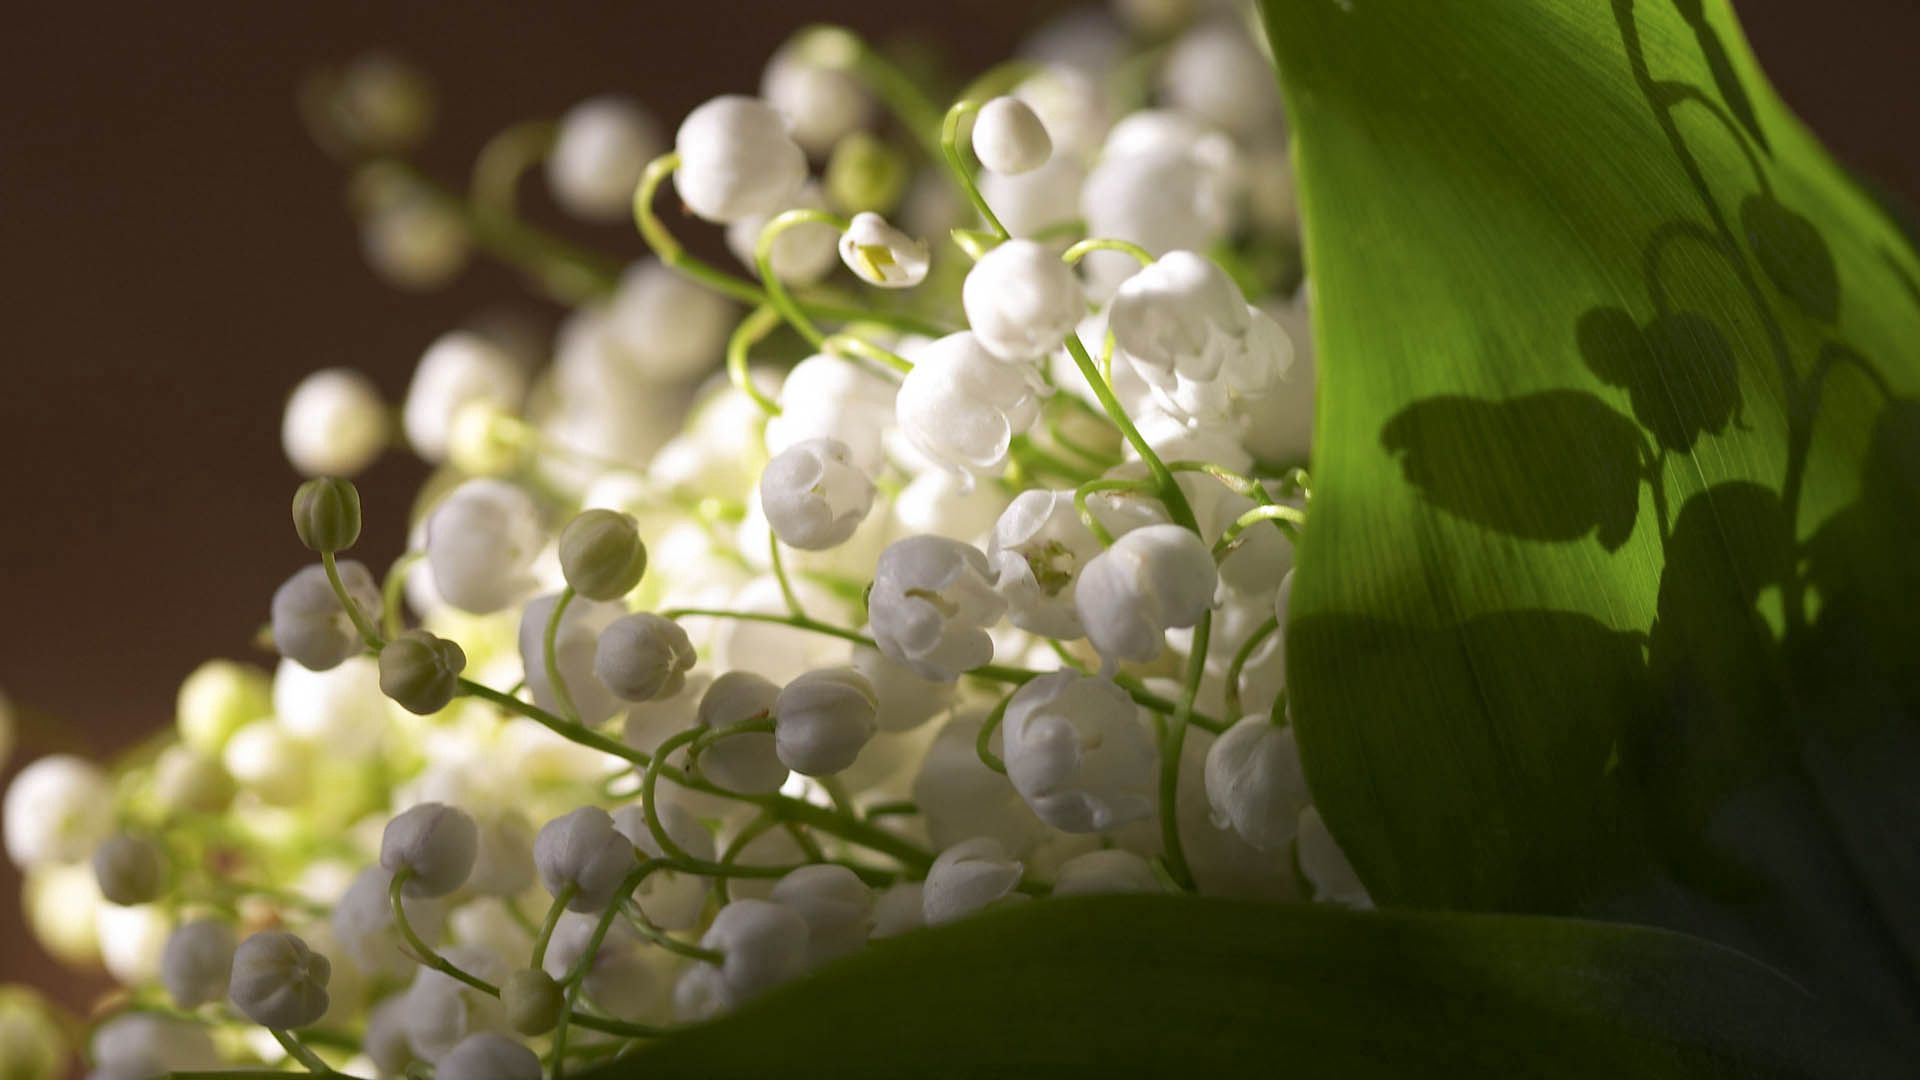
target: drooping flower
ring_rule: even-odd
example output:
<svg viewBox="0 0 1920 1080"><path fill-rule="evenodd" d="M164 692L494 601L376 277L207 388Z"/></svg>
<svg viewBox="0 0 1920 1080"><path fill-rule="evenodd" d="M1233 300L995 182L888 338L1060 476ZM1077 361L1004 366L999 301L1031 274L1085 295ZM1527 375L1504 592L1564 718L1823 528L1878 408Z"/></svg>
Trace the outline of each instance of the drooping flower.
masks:
<svg viewBox="0 0 1920 1080"><path fill-rule="evenodd" d="M675 188L689 209L704 218L724 225L751 214L770 214L779 210L800 188L807 174L806 157L779 114L764 102L740 95L725 95L711 99L688 114L675 135L675 148L682 159L674 175Z"/></svg>
<svg viewBox="0 0 1920 1080"><path fill-rule="evenodd" d="M951 683L962 673L992 661L993 643L986 631L1002 615L1006 603L989 585L986 557L975 547L939 537L917 536L897 541L886 549L877 562L868 613L878 648L888 657L928 680Z"/></svg>
<svg viewBox="0 0 1920 1080"><path fill-rule="evenodd" d="M1153 815L1155 807L1156 752L1137 705L1128 694L1109 679L1065 670L1038 677L1023 685L1011 698L1003 719L1004 756L1008 777L1041 820L1068 833L1105 832Z"/></svg>

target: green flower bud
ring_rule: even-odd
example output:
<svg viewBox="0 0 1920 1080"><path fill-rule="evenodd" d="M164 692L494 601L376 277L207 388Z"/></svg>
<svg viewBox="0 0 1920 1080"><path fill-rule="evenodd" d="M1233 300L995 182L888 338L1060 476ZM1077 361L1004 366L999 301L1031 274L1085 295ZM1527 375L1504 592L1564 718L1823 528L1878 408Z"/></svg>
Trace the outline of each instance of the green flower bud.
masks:
<svg viewBox="0 0 1920 1080"><path fill-rule="evenodd" d="M525 1037L536 1037L546 1033L555 1027L563 1002L562 992L556 981L545 972L536 968L515 970L502 984L500 997L508 1020L513 1029Z"/></svg>
<svg viewBox="0 0 1920 1080"><path fill-rule="evenodd" d="M185 744L204 753L217 754L233 733L243 725L272 713L271 684L267 674L254 666L216 658L201 664L180 686L176 704L176 723Z"/></svg>
<svg viewBox="0 0 1920 1080"><path fill-rule="evenodd" d="M379 681L383 693L414 714L427 715L443 709L459 691L458 679L466 664L465 653L458 644L425 631L416 629L404 632L388 642L379 655Z"/></svg>
<svg viewBox="0 0 1920 1080"><path fill-rule="evenodd" d="M92 865L102 896L111 903L128 906L150 902L161 895L166 873L166 858L157 845L147 839L126 834L120 834L108 838L94 850Z"/></svg>
<svg viewBox="0 0 1920 1080"><path fill-rule="evenodd" d="M190 813L215 814L223 812L231 802L237 786L216 756L182 745L166 748L155 761L152 784L153 796L160 809L169 816Z"/></svg>
<svg viewBox="0 0 1920 1080"><path fill-rule="evenodd" d="M303 544L316 552L336 552L348 549L357 541L362 525L360 499L356 488L350 481L331 477L321 477L304 482L297 490L292 503L292 513L296 530Z"/></svg>
<svg viewBox="0 0 1920 1080"><path fill-rule="evenodd" d="M870 212L885 215L896 206L905 191L909 176L909 166L904 154L866 131L857 131L843 138L835 145L825 170L825 187L830 202L846 214Z"/></svg>
<svg viewBox="0 0 1920 1080"><path fill-rule="evenodd" d="M646 567L647 555L633 516L610 510L595 509L582 512L563 529L559 541L559 558L565 579L578 595L594 601L613 601L621 598L638 584Z"/></svg>
<svg viewBox="0 0 1920 1080"><path fill-rule="evenodd" d="M0 988L0 1075L13 1080L51 1080L66 1075L70 1050L60 1021L47 1001L26 986L9 985Z"/></svg>

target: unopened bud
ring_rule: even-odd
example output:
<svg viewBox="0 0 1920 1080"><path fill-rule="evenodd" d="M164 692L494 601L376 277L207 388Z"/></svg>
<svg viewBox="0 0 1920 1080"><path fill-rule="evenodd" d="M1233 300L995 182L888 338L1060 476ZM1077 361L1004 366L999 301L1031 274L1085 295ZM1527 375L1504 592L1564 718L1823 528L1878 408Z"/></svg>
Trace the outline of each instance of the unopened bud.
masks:
<svg viewBox="0 0 1920 1080"><path fill-rule="evenodd" d="M112 903L124 906L146 903L156 899L162 891L166 868L164 855L151 840L120 833L108 838L97 847L93 855L92 864L102 896Z"/></svg>
<svg viewBox="0 0 1920 1080"><path fill-rule="evenodd" d="M563 529L559 541L559 559L565 579L578 595L597 602L619 600L638 584L646 568L647 552L638 534L636 521L629 515L607 509L590 509L579 514Z"/></svg>
<svg viewBox="0 0 1920 1080"><path fill-rule="evenodd" d="M909 175L908 162L903 154L879 138L865 131L857 131L842 138L835 146L824 171L824 186L830 202L848 214L867 212L886 214L897 206L906 188Z"/></svg>
<svg viewBox="0 0 1920 1080"><path fill-rule="evenodd" d="M342 551L352 547L360 535L362 521L360 499L356 488L350 481L332 477L321 477L303 482L293 498L292 512L296 530L303 544L314 551L326 553Z"/></svg>
<svg viewBox="0 0 1920 1080"><path fill-rule="evenodd" d="M417 715L429 715L445 707L459 691L458 679L466 664L466 655L457 643L415 628L398 635L383 648L379 657L379 680L382 693Z"/></svg>
<svg viewBox="0 0 1920 1080"><path fill-rule="evenodd" d="M555 1027L563 1002L563 995L557 982L545 972L535 967L514 971L501 985L501 999L509 1023L515 1031L524 1036L535 1037L545 1034Z"/></svg>

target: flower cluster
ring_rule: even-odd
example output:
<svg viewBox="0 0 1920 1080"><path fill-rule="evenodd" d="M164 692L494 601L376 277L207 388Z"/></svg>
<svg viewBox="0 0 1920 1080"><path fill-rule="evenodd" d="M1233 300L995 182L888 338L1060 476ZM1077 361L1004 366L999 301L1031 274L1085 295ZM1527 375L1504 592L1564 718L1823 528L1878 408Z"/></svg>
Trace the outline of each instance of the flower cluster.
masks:
<svg viewBox="0 0 1920 1080"><path fill-rule="evenodd" d="M1291 248L1286 154L1274 81L1242 19L1220 13L1180 27L1082 19L1036 34L1023 62L989 71L940 114L885 57L845 30L810 29L775 54L758 97L720 96L691 111L671 137L636 102L595 98L550 124L503 133L469 204L393 163L418 85L376 66L332 80L331 144L359 147L368 254L377 269L410 288L444 279L478 247L512 260L570 308L550 350L496 326L452 330L426 348L394 416L363 375L325 370L299 384L283 416L286 453L311 479L294 498L295 531L316 560L293 571L269 605L277 668L210 661L181 687L174 738L110 771L66 755L33 761L5 794L5 851L29 876L27 909L40 940L75 962L98 955L129 991L90 1037L97 1074L122 1078L250 1060L398 1077L423 1062L448 1079L552 1075L729 1009L877 940L1050 895L1154 891L1368 902L1314 807L1287 719L1283 649L1293 545L1308 520L1311 366ZM408 544L384 573L348 556L364 533L352 476L394 444L436 466L411 524L365 523ZM631 212L654 254L620 271L542 234L512 213L515 173L540 165L560 206L590 222ZM666 186L692 216L725 228L737 273L688 254L655 208ZM1171 43L1130 65L1131 30Z"/></svg>

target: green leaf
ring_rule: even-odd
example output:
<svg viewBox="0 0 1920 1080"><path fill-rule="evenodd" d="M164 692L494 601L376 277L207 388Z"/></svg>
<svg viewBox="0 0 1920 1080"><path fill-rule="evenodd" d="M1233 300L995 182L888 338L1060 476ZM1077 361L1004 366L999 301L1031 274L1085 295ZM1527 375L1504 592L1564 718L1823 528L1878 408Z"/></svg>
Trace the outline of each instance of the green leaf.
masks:
<svg viewBox="0 0 1920 1080"><path fill-rule="evenodd" d="M720 1019L649 1046L601 1073L606 1076L810 1074L906 1076L1050 1073L1072 1066L1100 1066L1107 1074L1403 1076L1537 1076L1853 1075L1889 1064L1841 1045L1813 1019L1804 990L1731 950L1668 932L1542 917L1349 912L1332 908L1162 897L1053 899L882 942Z"/></svg>
<svg viewBox="0 0 1920 1080"><path fill-rule="evenodd" d="M1317 803L1376 899L1416 907L1577 914L1658 924L1715 938L1792 974L1833 1010L1913 1054L1920 1043L1920 465L1920 256L1790 115L1763 80L1724 1L1710 0L1265 0L1264 14L1290 107L1320 372L1313 519L1299 554L1287 656L1298 734Z"/></svg>

